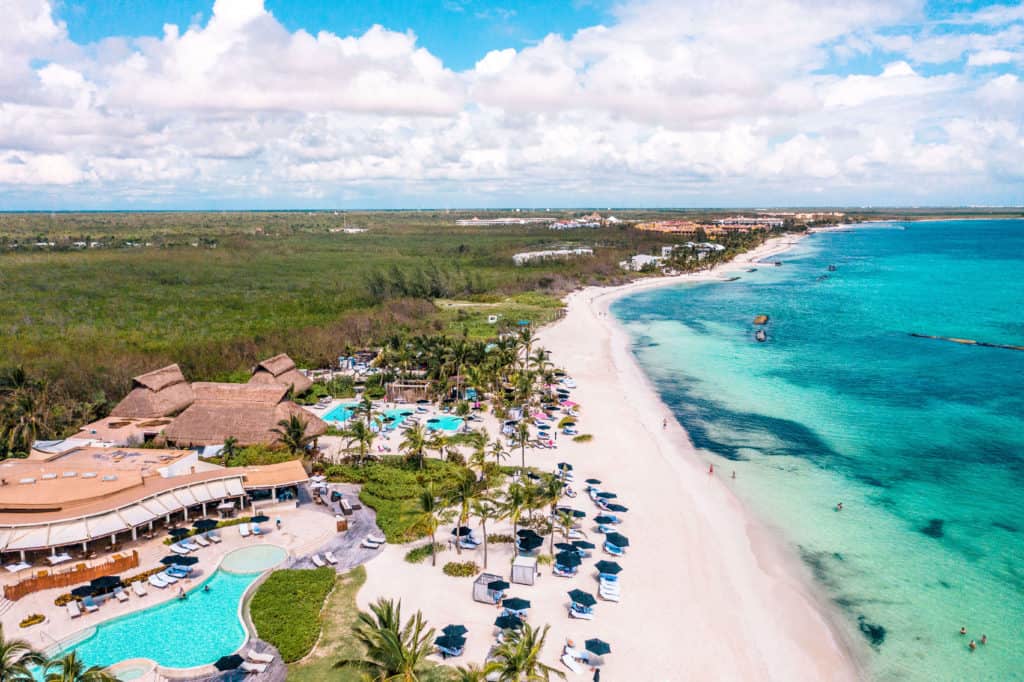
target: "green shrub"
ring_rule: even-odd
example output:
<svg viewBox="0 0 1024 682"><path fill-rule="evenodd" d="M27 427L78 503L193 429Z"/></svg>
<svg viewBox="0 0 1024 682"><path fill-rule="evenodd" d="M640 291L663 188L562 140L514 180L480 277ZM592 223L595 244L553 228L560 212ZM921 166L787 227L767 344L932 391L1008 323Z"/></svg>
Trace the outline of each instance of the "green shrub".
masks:
<svg viewBox="0 0 1024 682"><path fill-rule="evenodd" d="M538 565L543 566L550 566L553 562L553 556L546 554L539 554L537 557L537 561Z"/></svg>
<svg viewBox="0 0 1024 682"><path fill-rule="evenodd" d="M37 624L41 623L45 620L45 616L41 614L33 614L28 616L19 623L20 628L27 628Z"/></svg>
<svg viewBox="0 0 1024 682"><path fill-rule="evenodd" d="M474 577L479 571L477 564L471 560L464 562L449 562L444 565L443 570L444 574L454 577Z"/></svg>
<svg viewBox="0 0 1024 682"><path fill-rule="evenodd" d="M573 437L573 441L582 443L585 442L589 442L593 440L593 436L590 434L581 434Z"/></svg>
<svg viewBox="0 0 1024 682"><path fill-rule="evenodd" d="M414 548L408 551L405 556L405 561L414 564L422 563L426 559L431 556L431 546L429 542L427 544ZM434 553L440 553L446 550L446 546L441 543L434 543Z"/></svg>
<svg viewBox="0 0 1024 682"><path fill-rule="evenodd" d="M511 543L515 541L515 537L510 534L490 534L486 537L489 543Z"/></svg>
<svg viewBox="0 0 1024 682"><path fill-rule="evenodd" d="M253 597L250 606L252 620L260 637L277 647L285 663L294 662L304 657L315 645L321 630L321 611L325 599L335 583L337 577L333 568L327 567L313 570L276 570L259 587Z"/></svg>

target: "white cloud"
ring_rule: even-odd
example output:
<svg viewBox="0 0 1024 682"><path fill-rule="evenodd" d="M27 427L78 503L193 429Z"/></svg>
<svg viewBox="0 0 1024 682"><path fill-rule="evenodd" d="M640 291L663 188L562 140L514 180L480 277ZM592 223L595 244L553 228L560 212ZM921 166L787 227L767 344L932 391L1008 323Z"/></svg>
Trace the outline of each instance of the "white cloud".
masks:
<svg viewBox="0 0 1024 682"><path fill-rule="evenodd" d="M922 200L923 191L940 203L951 185L985 196L1019 197L1024 86L1016 73L994 73L1019 66L1024 22L1010 6L943 20L960 31L939 30L915 2L769 0L736 2L637 0L616 7L614 21L566 36L550 35L533 46L492 50L467 71L456 73L417 42L416 36L376 26L356 37L288 30L257 0L215 0L208 19L138 39L112 37L90 46L75 45L45 0L4 0L14 30L0 44L0 194L25 200L59 186L65 202L166 202L188 205L199 197L244 203L254 196L285 204L307 201L404 204L575 203L788 203L814 188L820 201L879 203ZM871 56L884 49L888 63L847 71L846 60Z"/></svg>

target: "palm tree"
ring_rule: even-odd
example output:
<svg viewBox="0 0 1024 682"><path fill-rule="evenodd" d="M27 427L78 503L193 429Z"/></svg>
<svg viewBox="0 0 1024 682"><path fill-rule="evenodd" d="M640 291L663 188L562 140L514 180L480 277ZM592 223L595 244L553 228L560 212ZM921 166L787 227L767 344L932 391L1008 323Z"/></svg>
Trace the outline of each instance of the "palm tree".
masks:
<svg viewBox="0 0 1024 682"><path fill-rule="evenodd" d="M41 654L35 651L27 641L19 639L6 639L3 635L3 629L0 625L0 682L33 682L34 678L31 672L31 667L43 665L45 659Z"/></svg>
<svg viewBox="0 0 1024 682"><path fill-rule="evenodd" d="M525 489L520 483L513 483L507 489L501 503L501 518L507 518L513 523L513 536L518 532L518 522L525 507L527 500L527 494ZM518 554L518 542L514 543L515 553Z"/></svg>
<svg viewBox="0 0 1024 682"><path fill-rule="evenodd" d="M521 468L525 470L525 451L526 445L529 435L529 420L523 417L516 425L515 434L521 448Z"/></svg>
<svg viewBox="0 0 1024 682"><path fill-rule="evenodd" d="M342 432L342 437L346 438L346 448L351 450L355 445L358 451L358 458L361 463L365 461L372 447L373 442L376 437L376 433L370 428L366 422L359 420L353 420Z"/></svg>
<svg viewBox="0 0 1024 682"><path fill-rule="evenodd" d="M559 512L551 518L550 523L551 532L550 547L551 554L554 555L554 550L553 545L556 532L561 535L564 540L568 541L572 530L575 524L574 518L571 514L564 512Z"/></svg>
<svg viewBox="0 0 1024 682"><path fill-rule="evenodd" d="M531 682L549 681L553 675L564 680L565 674L541 662L540 658L550 627L546 625L538 629L525 622L522 629L508 633L492 653L493 660L484 667L487 673L498 673L500 682L517 682L524 680Z"/></svg>
<svg viewBox="0 0 1024 682"><path fill-rule="evenodd" d="M472 473L467 471L450 494L448 502L458 509L458 526L467 526L472 506L480 496L480 486ZM457 541L456 546L457 553L461 555L461 546Z"/></svg>
<svg viewBox="0 0 1024 682"><path fill-rule="evenodd" d="M430 542L432 566L436 566L436 533L440 525L448 522L454 517L454 512L446 507L439 498L435 496L432 486L428 485L421 493L419 501L419 508L414 517L411 528L422 528L425 536L429 536Z"/></svg>
<svg viewBox="0 0 1024 682"><path fill-rule="evenodd" d="M226 467L231 459L238 453L238 439L229 435L224 441L221 452L222 458L222 465Z"/></svg>
<svg viewBox="0 0 1024 682"><path fill-rule="evenodd" d="M432 433L427 446L428 447L438 452L439 459L444 459L449 442L447 435L442 431L439 430Z"/></svg>
<svg viewBox="0 0 1024 682"><path fill-rule="evenodd" d="M416 459L419 464L419 468L423 469L423 451L427 445L426 440L426 434L422 425L415 424L405 432L405 436L398 447L406 453L407 459Z"/></svg>
<svg viewBox="0 0 1024 682"><path fill-rule="evenodd" d="M471 663L466 667L457 667L455 670L455 682L485 682L486 678L486 674L485 669L475 664Z"/></svg>
<svg viewBox="0 0 1024 682"><path fill-rule="evenodd" d="M279 421L276 428L271 431L277 435L277 440L288 449L291 454L294 455L305 451L307 447L316 437L306 434L306 420L297 415L293 414L286 420Z"/></svg>
<svg viewBox="0 0 1024 682"><path fill-rule="evenodd" d="M508 459L510 456L508 452L504 450L499 440L495 440L491 446L491 453L495 459L495 463L500 466L500 461L503 459Z"/></svg>
<svg viewBox="0 0 1024 682"><path fill-rule="evenodd" d="M535 342L536 338L529 326L525 326L519 331L518 338L519 345L523 350L524 367L525 365L525 361L529 359L531 353L532 345Z"/></svg>
<svg viewBox="0 0 1024 682"><path fill-rule="evenodd" d="M483 537L484 555L484 568L486 569L488 565L488 545L487 522L500 519L501 514L501 510L494 500L481 496L474 500L471 508L472 514L478 518L480 522Z"/></svg>
<svg viewBox="0 0 1024 682"><path fill-rule="evenodd" d="M403 625L401 615L401 604L388 599L380 599L370 606L371 613L360 612L353 630L354 638L366 649L363 658L340 660L336 667L353 667L364 671L366 679L384 682L418 682L419 676L427 661L427 657L433 649L434 629L429 627L419 611Z"/></svg>
<svg viewBox="0 0 1024 682"><path fill-rule="evenodd" d="M373 401L365 392L354 410L355 413L361 415L364 419L366 427L369 427L373 416Z"/></svg>
<svg viewBox="0 0 1024 682"><path fill-rule="evenodd" d="M485 429L471 431L467 436L466 439L473 449L472 453L469 459L468 464L471 469L475 467L482 477L486 458L486 449L489 442L489 437Z"/></svg>
<svg viewBox="0 0 1024 682"><path fill-rule="evenodd" d="M73 651L60 657L46 662L43 671L43 682L118 682L118 678L101 667L97 666L86 667L84 662L78 657L77 652Z"/></svg>

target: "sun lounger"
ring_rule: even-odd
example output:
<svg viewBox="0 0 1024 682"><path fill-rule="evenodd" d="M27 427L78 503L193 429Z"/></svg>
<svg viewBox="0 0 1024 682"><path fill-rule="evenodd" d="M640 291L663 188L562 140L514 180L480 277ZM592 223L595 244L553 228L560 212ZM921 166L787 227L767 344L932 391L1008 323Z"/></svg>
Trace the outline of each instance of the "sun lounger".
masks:
<svg viewBox="0 0 1024 682"><path fill-rule="evenodd" d="M221 543L221 538L219 534L213 531L211 531L206 534L207 539L214 543Z"/></svg>
<svg viewBox="0 0 1024 682"><path fill-rule="evenodd" d="M188 577L191 572L187 567L175 566L171 566L164 572L169 576L179 579L183 579Z"/></svg>
<svg viewBox="0 0 1024 682"><path fill-rule="evenodd" d="M368 536L367 539L374 543L379 544L386 544L386 539L383 535L378 533L375 533Z"/></svg>
<svg viewBox="0 0 1024 682"><path fill-rule="evenodd" d="M168 585L172 585L178 582L178 579L167 573L167 571L165 571L159 574L158 574L160 579Z"/></svg>
<svg viewBox="0 0 1024 682"><path fill-rule="evenodd" d="M147 596L148 592L145 587L142 581L136 581L132 583L132 589L136 596L141 597Z"/></svg>
<svg viewBox="0 0 1024 682"><path fill-rule="evenodd" d="M617 592L609 592L603 589L599 589L599 596L604 600L617 603L620 602L621 594Z"/></svg>
<svg viewBox="0 0 1024 682"><path fill-rule="evenodd" d="M66 605L66 609L68 614L70 618L76 618L81 616L81 610L77 601L78 600L70 600Z"/></svg>
<svg viewBox="0 0 1024 682"><path fill-rule="evenodd" d="M329 564L337 564L337 559L332 552L329 551L324 553L324 557Z"/></svg>
<svg viewBox="0 0 1024 682"><path fill-rule="evenodd" d="M272 663L275 657L271 654L258 652L250 648L246 653L246 658L258 663Z"/></svg>
<svg viewBox="0 0 1024 682"><path fill-rule="evenodd" d="M192 538L193 542L201 547L206 547L210 546L210 542L206 538L201 535L197 535Z"/></svg>
<svg viewBox="0 0 1024 682"><path fill-rule="evenodd" d="M438 645L437 648L438 652L442 657L444 659L458 657L463 654L463 648L461 647L456 649L445 647Z"/></svg>
<svg viewBox="0 0 1024 682"><path fill-rule="evenodd" d="M82 601L82 605L87 613L95 612L100 608L91 597L85 597Z"/></svg>
<svg viewBox="0 0 1024 682"><path fill-rule="evenodd" d="M246 522L238 525L239 534L243 537L249 537L251 533L250 534L249 526Z"/></svg>
<svg viewBox="0 0 1024 682"><path fill-rule="evenodd" d="M169 548L172 553L183 555L188 554L189 550L179 544L172 544Z"/></svg>
<svg viewBox="0 0 1024 682"><path fill-rule="evenodd" d="M257 663L246 661L239 666L242 670L248 673L264 673L269 665L265 663Z"/></svg>
<svg viewBox="0 0 1024 682"><path fill-rule="evenodd" d="M612 543L605 542L603 546L604 551L614 556L623 556L626 552L621 548L611 544Z"/></svg>
<svg viewBox="0 0 1024 682"><path fill-rule="evenodd" d="M564 568L556 564L553 568L553 574L560 577L574 577L576 574L576 572L566 568Z"/></svg>
<svg viewBox="0 0 1024 682"><path fill-rule="evenodd" d="M573 528L568 531L567 537L571 540L581 540L585 538L584 533L580 530Z"/></svg>
<svg viewBox="0 0 1024 682"><path fill-rule="evenodd" d="M360 546L364 548L376 550L383 546L381 543L375 542L369 538L364 538L360 545Z"/></svg>
<svg viewBox="0 0 1024 682"><path fill-rule="evenodd" d="M569 615L571 618L587 620L593 620L594 616L593 611L589 609L583 611L574 605L569 610Z"/></svg>
<svg viewBox="0 0 1024 682"><path fill-rule="evenodd" d="M159 575L151 575L148 579L149 584L160 589L163 589L167 587L169 583L166 582L159 577Z"/></svg>
<svg viewBox="0 0 1024 682"><path fill-rule="evenodd" d="M262 532L259 525L255 523L251 523L250 526L251 531L253 535L260 535L263 533Z"/></svg>
<svg viewBox="0 0 1024 682"><path fill-rule="evenodd" d="M116 588L113 593L116 599L120 602L125 602L129 600L129 595L125 592L123 588Z"/></svg>
<svg viewBox="0 0 1024 682"><path fill-rule="evenodd" d="M584 667L575 659L567 653L561 657L562 663L572 672L578 675L584 673Z"/></svg>
<svg viewBox="0 0 1024 682"><path fill-rule="evenodd" d="M310 558L316 567L322 567L326 566L326 562L323 559L319 554L315 554Z"/></svg>
<svg viewBox="0 0 1024 682"><path fill-rule="evenodd" d="M345 515L351 515L353 512L353 508L351 504L347 501L349 500L341 499L340 504L342 511Z"/></svg>
<svg viewBox="0 0 1024 682"><path fill-rule="evenodd" d="M184 540L179 542L179 545L189 551L197 551L201 547L190 540Z"/></svg>

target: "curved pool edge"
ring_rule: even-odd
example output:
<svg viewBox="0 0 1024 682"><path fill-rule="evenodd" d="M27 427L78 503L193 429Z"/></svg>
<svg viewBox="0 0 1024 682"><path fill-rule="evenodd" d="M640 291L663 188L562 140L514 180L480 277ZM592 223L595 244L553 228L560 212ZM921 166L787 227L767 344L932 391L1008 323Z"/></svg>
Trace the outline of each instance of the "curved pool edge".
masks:
<svg viewBox="0 0 1024 682"><path fill-rule="evenodd" d="M236 616L241 624L245 637L238 648L224 655L239 654L257 634L247 612L247 608L254 589L261 585L270 573L291 559L291 552L285 547L269 542L263 544L279 548L284 551L284 557L277 563L256 573L257 577L246 589L240 597L236 612ZM138 657L119 661L106 667L114 668L131 663L148 666L159 675L169 679L189 679L208 676L219 673L212 663L185 668L161 666L156 660L146 657ZM174 597L169 597L163 601L139 610L115 616L76 631L57 641L46 649L47 654L52 651L53 656L74 647L95 635L99 627L153 608L157 608L173 601ZM249 548L241 547L230 551L221 556L208 575L188 590L186 595L200 588L216 574L225 559L231 554ZM239 575L227 569L225 572Z"/></svg>

